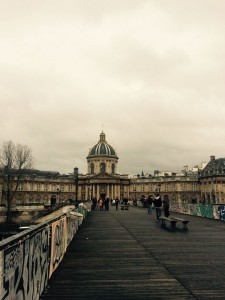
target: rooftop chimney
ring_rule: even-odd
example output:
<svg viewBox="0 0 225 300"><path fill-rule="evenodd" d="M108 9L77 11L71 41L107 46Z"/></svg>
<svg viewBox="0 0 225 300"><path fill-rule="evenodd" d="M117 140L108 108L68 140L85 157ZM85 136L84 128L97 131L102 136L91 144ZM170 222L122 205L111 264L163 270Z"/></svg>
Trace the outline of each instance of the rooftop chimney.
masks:
<svg viewBox="0 0 225 300"><path fill-rule="evenodd" d="M210 157L211 162L212 161L215 160L215 156L213 155L211 156Z"/></svg>

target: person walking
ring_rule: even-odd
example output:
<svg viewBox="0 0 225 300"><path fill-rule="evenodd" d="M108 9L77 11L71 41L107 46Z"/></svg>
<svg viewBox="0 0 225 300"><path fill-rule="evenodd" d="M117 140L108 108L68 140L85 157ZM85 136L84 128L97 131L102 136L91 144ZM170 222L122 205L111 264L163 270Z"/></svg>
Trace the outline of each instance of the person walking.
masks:
<svg viewBox="0 0 225 300"><path fill-rule="evenodd" d="M115 202L116 210L118 210L119 201L118 197L116 197Z"/></svg>
<svg viewBox="0 0 225 300"><path fill-rule="evenodd" d="M98 198L94 197L92 199L92 210L95 210L97 203L97 199Z"/></svg>
<svg viewBox="0 0 225 300"><path fill-rule="evenodd" d="M161 216L162 201L160 196L161 195L157 194L154 200L154 204L156 211L156 215L157 221L160 221L159 217Z"/></svg>
<svg viewBox="0 0 225 300"><path fill-rule="evenodd" d="M109 197L107 196L106 195L104 203L105 207L105 210L108 211L109 209Z"/></svg>
<svg viewBox="0 0 225 300"><path fill-rule="evenodd" d="M100 211L104 210L103 209L103 204L104 202L102 198L99 199L99 203Z"/></svg>
<svg viewBox="0 0 225 300"><path fill-rule="evenodd" d="M169 197L167 196L165 196L163 200L163 206L164 212L164 216L168 218L170 214L169 209Z"/></svg>
<svg viewBox="0 0 225 300"><path fill-rule="evenodd" d="M149 195L147 200L148 214L152 214L152 209L153 199L151 195Z"/></svg>

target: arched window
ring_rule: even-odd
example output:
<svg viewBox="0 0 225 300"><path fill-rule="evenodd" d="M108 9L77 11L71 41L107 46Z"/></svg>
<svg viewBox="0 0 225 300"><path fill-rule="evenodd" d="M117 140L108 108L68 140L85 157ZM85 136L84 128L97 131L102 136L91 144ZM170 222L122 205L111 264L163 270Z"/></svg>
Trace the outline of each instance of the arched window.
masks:
<svg viewBox="0 0 225 300"><path fill-rule="evenodd" d="M106 167L105 163L101 163L100 166L100 172L105 172L106 168Z"/></svg>
<svg viewBox="0 0 225 300"><path fill-rule="evenodd" d="M94 174L94 165L95 164L91 163L91 174Z"/></svg>
<svg viewBox="0 0 225 300"><path fill-rule="evenodd" d="M115 164L112 164L111 170L112 168L112 174L116 173L115 172Z"/></svg>

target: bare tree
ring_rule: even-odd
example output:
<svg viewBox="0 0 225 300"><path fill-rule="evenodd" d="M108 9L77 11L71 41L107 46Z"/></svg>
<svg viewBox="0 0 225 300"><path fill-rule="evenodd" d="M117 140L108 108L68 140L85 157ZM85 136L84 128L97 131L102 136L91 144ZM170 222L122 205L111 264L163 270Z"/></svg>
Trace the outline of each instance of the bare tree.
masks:
<svg viewBox="0 0 225 300"><path fill-rule="evenodd" d="M3 142L3 145L0 151L0 169L3 186L3 195L6 201L7 209L7 222L11 222L11 210L12 202L17 191L18 187L23 175L25 175L27 169L31 168L32 164L32 151L28 146L19 144L15 144L11 141Z"/></svg>

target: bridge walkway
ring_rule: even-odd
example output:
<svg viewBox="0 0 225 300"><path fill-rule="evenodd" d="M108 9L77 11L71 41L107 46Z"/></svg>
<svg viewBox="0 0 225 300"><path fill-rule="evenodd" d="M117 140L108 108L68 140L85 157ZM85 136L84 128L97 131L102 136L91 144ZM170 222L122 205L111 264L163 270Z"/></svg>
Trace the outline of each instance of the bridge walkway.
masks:
<svg viewBox="0 0 225 300"><path fill-rule="evenodd" d="M172 300L183 299L187 300L192 299L225 299L225 223L221 221L191 216L184 216L190 220L188 231L178 230L174 232L160 227L160 223L156 219L154 209L152 215L148 215L146 208L132 207L128 210L116 210L111 206L109 211L95 211L90 214L76 234L61 264L51 277L48 287L41 297L42 300L51 299L59 299L63 300L70 299L118 299L159 299ZM181 217L185 215L172 213L171 215Z"/></svg>

